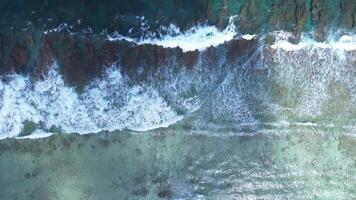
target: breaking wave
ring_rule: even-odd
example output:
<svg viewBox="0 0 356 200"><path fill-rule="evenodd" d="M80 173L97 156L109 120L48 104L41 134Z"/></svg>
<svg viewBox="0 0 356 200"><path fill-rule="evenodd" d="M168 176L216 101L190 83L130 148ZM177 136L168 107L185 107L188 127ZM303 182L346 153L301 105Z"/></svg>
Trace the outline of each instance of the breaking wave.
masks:
<svg viewBox="0 0 356 200"><path fill-rule="evenodd" d="M308 48L329 49L335 50L354 51L356 50L356 36L354 35L342 35L336 39L334 37L330 37L329 41L323 42L318 42L313 39L314 38L309 37L305 34L301 37L300 41L296 44L294 44L288 41L288 38L290 38L294 36L290 33L286 32L277 32L274 34L278 40L272 45L272 48L277 49L282 49L286 51L296 51Z"/></svg>
<svg viewBox="0 0 356 200"><path fill-rule="evenodd" d="M121 71L119 64L110 66L101 78L94 79L79 93L75 88L68 86L60 73L59 66L54 63L43 80L33 80L30 76L16 75L4 75L0 84L0 139L11 137L33 138L49 136L53 133L77 133L81 134L120 130L145 131L175 124L196 131L239 130L245 132L253 132L268 124L314 124L318 127L321 123L330 126L334 123L353 127L356 114L354 110L356 103L356 75L355 64L356 37L352 35L343 35L338 41L318 42L303 36L298 44L293 44L288 40L293 34L282 32L272 33L276 40L272 45L265 41L265 37L253 35L239 35L233 22L233 18L230 18L230 23L223 31L213 26L200 25L183 32L173 25L163 31L169 34L135 39L114 33L107 37L110 41L119 41L124 40L140 45L144 44L157 45L169 48L180 47L184 52L199 50L198 60L192 69L174 65L154 70L144 81L138 81ZM251 40L260 39L256 52L235 62L227 62L227 51L224 43L231 40ZM207 48L212 46L218 48L218 57L203 56ZM140 74L142 70L138 69L133 73Z"/></svg>
<svg viewBox="0 0 356 200"><path fill-rule="evenodd" d="M56 131L68 133L93 133L105 130L112 131L126 129L141 131L153 129L160 127L165 127L183 118L175 112L159 94L156 90L150 87L142 85L134 85L129 87L125 79L121 74L118 69L113 67L108 70L103 79L93 81L85 90L82 94L78 94L75 89L65 85L62 76L58 73L56 64L54 64L44 80L32 83L29 77L25 77L18 75L12 75L6 83L2 82L0 84L1 101L0 118L0 138L13 137L18 135L22 132L30 127L25 127L29 123L33 124L33 130L26 130L25 131L34 131L38 129L49 132Z"/></svg>
<svg viewBox="0 0 356 200"><path fill-rule="evenodd" d="M117 32L107 36L110 41L120 40L124 40L135 43L139 45L145 44L149 44L161 46L167 48L173 48L180 47L184 52L191 51L196 51L194 50L202 51L209 47L215 47L228 41L232 40L238 34L237 29L234 23L235 17L230 17L228 26L224 30L220 30L215 26L201 25L195 26L183 32L176 26L172 24L168 27L161 27L161 31L165 33L164 35L160 33L158 35L152 33L145 37L138 39L123 36L117 33ZM248 39L252 39L254 35L244 35L243 38Z"/></svg>
<svg viewBox="0 0 356 200"><path fill-rule="evenodd" d="M354 35L343 35L337 40L332 40L325 42L318 42L307 37L302 37L300 43L294 44L288 41L288 33L277 33L281 36L271 47L272 51L273 75L272 79L275 90L280 96L279 102L290 115L302 121L309 120L324 120L324 123L336 122L347 124L354 126L356 114L354 111L356 103L356 70L354 64L356 60L356 41Z"/></svg>

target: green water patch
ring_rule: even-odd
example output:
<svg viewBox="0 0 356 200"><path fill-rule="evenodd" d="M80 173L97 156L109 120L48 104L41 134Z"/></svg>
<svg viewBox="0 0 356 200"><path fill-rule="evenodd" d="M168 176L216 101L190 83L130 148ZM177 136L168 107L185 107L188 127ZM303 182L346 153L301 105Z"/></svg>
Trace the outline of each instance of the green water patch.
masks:
<svg viewBox="0 0 356 200"><path fill-rule="evenodd" d="M18 137L24 137L29 136L32 134L36 134L34 133L36 130L40 130L42 131L51 133L55 134L59 134L63 133L62 127L53 125L51 127L47 128L44 124L43 122L36 123L32 121L28 120L26 120L22 123L23 125L23 127L21 131L18 135Z"/></svg>

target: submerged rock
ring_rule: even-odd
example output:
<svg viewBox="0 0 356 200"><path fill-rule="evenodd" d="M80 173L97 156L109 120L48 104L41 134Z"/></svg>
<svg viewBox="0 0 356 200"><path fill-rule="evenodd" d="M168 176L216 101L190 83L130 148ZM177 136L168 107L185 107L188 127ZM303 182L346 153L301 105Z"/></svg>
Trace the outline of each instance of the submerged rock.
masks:
<svg viewBox="0 0 356 200"><path fill-rule="evenodd" d="M157 190L158 190L157 193L158 197L163 198L171 198L173 193L172 187L170 183L166 182L162 182L164 183L159 183Z"/></svg>
<svg viewBox="0 0 356 200"><path fill-rule="evenodd" d="M26 121L23 122L23 128L19 135L20 137L25 136L27 136L31 134L37 129L38 125L35 123L31 121L26 120Z"/></svg>

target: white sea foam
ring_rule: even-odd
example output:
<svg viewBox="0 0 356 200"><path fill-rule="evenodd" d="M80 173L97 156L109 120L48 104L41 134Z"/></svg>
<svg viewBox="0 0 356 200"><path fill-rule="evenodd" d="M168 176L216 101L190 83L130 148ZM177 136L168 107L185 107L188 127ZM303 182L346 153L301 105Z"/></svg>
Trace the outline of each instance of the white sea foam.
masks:
<svg viewBox="0 0 356 200"><path fill-rule="evenodd" d="M272 54L272 58L274 62L273 66L275 74L274 81L280 86L286 89L283 97L284 101L288 101L293 108L291 109L296 116L303 117L316 117L325 114L332 102L339 101L347 102L350 107L354 107L355 97L355 79L352 65L355 61L354 50L356 50L356 35L345 35L336 40L331 40L324 42L317 42L307 37L302 37L301 41L297 44L293 44L287 41L292 35L288 33L277 32L277 41L271 47L277 51ZM348 94L342 99L337 94L342 93ZM349 112L349 110L342 111L342 106L339 107L341 113Z"/></svg>
<svg viewBox="0 0 356 200"><path fill-rule="evenodd" d="M44 80L32 83L28 77L16 75L10 77L8 82L0 82L0 139L11 137L15 137L21 132L24 127L24 121L30 121L36 123L38 127L34 134L24 138L42 137L50 135L51 129L56 128L65 133L72 133L74 132L82 134L99 132L105 130L112 131L116 130L129 129L139 131L143 131L161 127L166 127L180 120L182 116L178 115L165 101L155 89L144 85L139 85L129 86L117 67L110 68L103 79L98 79L86 88L82 94L78 94L73 88L67 86L58 72L55 64Z"/></svg>
<svg viewBox="0 0 356 200"><path fill-rule="evenodd" d="M168 48L173 48L177 47L181 48L184 52L197 50L202 51L209 47L213 46L217 46L227 41L232 40L236 33L234 25L231 25L222 31L218 30L215 26L201 26L195 27L185 32L178 35L174 36L167 35L160 39L154 38L156 39L146 39L138 42L140 44L153 44L161 46Z"/></svg>
<svg viewBox="0 0 356 200"><path fill-rule="evenodd" d="M42 130L35 130L32 134L25 136L20 137L16 137L16 139L34 139L45 138L50 136L56 133L47 132Z"/></svg>
<svg viewBox="0 0 356 200"><path fill-rule="evenodd" d="M130 42L134 42L140 45L143 44L149 44L158 45L167 48L173 48L180 47L184 52L197 50L202 51L209 47L213 46L214 47L224 43L231 40L236 36L237 32L236 26L234 24L234 17L230 17L229 24L224 30L220 30L214 26L202 25L198 25L184 32L174 25L170 25L167 29L166 27L164 31L169 33L165 35L160 35L159 39L156 37L152 37L140 39L136 39L124 36L117 33L114 33L108 36L109 41L118 40L125 40ZM241 37L248 40L253 39L254 35L246 35Z"/></svg>
<svg viewBox="0 0 356 200"><path fill-rule="evenodd" d="M191 51L196 51L194 50L202 51L210 47L215 47L233 39L238 35L238 31L234 23L235 16L230 17L228 25L225 29L221 30L215 26L203 25L197 25L185 31L181 31L180 28L172 24L167 27L160 27L161 31L165 34L147 34L146 37L134 38L117 33L119 32L114 32L110 34L106 34L109 41L117 41L123 40L141 45L144 44L149 44L161 46L167 48L173 48L180 47L184 52ZM65 23L61 23L58 27L44 31L43 33L46 34L54 32L66 31L71 34L75 34L77 33L72 31L73 27ZM246 40L250 40L254 39L257 35L245 34L238 37ZM144 17L139 17L142 21L141 31L147 31L147 26L148 26L144 20ZM92 31L89 27L88 30L82 31L88 33L92 33Z"/></svg>
<svg viewBox="0 0 356 200"><path fill-rule="evenodd" d="M243 35L240 37L246 40L251 40L255 38L257 36L255 34L251 35L252 34L247 34Z"/></svg>
<svg viewBox="0 0 356 200"><path fill-rule="evenodd" d="M356 49L356 35L343 35L337 40L331 40L323 42L317 42L309 37L302 37L299 43L295 44L292 43L288 41L288 38L293 37L292 34L285 32L279 32L275 33L277 41L271 46L274 49L282 49L286 51L296 51L307 48L312 48L331 49L338 50L351 51L355 51Z"/></svg>

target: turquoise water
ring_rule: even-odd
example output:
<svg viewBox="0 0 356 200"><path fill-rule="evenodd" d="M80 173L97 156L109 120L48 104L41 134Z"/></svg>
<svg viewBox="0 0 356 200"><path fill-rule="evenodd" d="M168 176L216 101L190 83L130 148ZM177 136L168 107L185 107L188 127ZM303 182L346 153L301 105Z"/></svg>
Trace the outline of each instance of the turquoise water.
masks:
<svg viewBox="0 0 356 200"><path fill-rule="evenodd" d="M0 142L0 171L2 172L0 181L1 199L110 199L277 199L356 199L356 158L356 138L350 135L351 131L338 128L316 128L299 126L299 127L268 130L252 135L238 136L211 136L194 134L181 130L160 129L142 133L103 133L99 135L54 135L48 138L35 140L4 140Z"/></svg>

